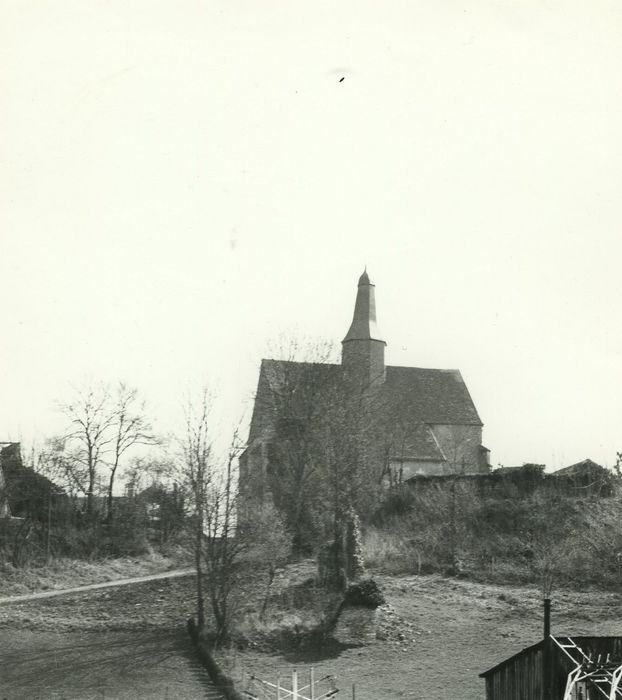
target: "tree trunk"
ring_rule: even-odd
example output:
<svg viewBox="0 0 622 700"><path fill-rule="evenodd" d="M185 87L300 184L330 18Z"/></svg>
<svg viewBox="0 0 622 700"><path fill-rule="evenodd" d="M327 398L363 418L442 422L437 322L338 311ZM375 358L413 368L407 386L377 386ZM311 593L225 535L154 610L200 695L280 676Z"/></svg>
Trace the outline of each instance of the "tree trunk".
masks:
<svg viewBox="0 0 622 700"><path fill-rule="evenodd" d="M95 480L95 463L92 446L89 443L88 450L88 465L89 479L87 497L86 512L90 519L94 511L94 505L93 500Z"/></svg>
<svg viewBox="0 0 622 700"><path fill-rule="evenodd" d="M268 580L265 593L259 617L260 621L265 621L265 617L269 599L271 589L276 573L274 564L270 561L268 572Z"/></svg>
<svg viewBox="0 0 622 700"><path fill-rule="evenodd" d="M106 518L108 522L112 522L113 516L113 489L116 470L117 466L115 465L111 470L108 488L106 510L107 511Z"/></svg>
<svg viewBox="0 0 622 700"><path fill-rule="evenodd" d="M199 632L203 629L205 621L204 609L203 576L201 560L202 530L202 521L199 517L197 528L195 550L196 581L197 593L197 628Z"/></svg>
<svg viewBox="0 0 622 700"><path fill-rule="evenodd" d="M93 471L89 471L89 483L87 495L86 512L89 518L93 515L94 509L94 493L95 475Z"/></svg>

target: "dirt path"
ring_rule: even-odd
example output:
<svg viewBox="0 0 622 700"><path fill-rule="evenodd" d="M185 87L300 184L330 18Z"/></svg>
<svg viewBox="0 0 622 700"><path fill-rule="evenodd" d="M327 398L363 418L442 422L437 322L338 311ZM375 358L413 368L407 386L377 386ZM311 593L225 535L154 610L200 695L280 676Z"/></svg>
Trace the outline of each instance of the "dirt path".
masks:
<svg viewBox="0 0 622 700"><path fill-rule="evenodd" d="M166 579L188 576L194 573L194 569L184 569L149 575L124 579L120 579L77 587L62 589L45 591L41 592L0 598L0 605L25 602L65 595L75 594L102 589L135 584Z"/></svg>

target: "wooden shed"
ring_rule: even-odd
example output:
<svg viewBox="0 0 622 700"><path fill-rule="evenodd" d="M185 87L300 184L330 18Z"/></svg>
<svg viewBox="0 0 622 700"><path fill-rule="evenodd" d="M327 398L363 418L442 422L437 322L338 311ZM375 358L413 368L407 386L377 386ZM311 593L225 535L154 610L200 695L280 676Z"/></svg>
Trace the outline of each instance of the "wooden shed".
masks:
<svg viewBox="0 0 622 700"><path fill-rule="evenodd" d="M622 700L622 637L594 637L590 636L560 637L550 635L537 643L528 647L481 674L486 683L486 700Z"/></svg>

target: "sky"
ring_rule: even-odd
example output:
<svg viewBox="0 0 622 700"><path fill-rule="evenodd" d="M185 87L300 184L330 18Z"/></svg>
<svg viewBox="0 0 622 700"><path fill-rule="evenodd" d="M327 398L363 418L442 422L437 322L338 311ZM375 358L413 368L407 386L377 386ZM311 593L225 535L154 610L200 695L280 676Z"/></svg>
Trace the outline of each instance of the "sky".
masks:
<svg viewBox="0 0 622 700"><path fill-rule="evenodd" d="M31 441L63 429L55 404L84 382L125 380L140 389L160 430L174 426L187 388L210 384L222 434L240 417L249 420L260 359L288 340L329 339L338 347L351 321L358 277L366 265L376 289L379 326L387 342L387 364L460 369L484 423L484 440L495 466L537 462L554 469L589 457L610 467L622 445L622 274L622 4L615 0L328 1L268 0L0 0L0 319L0 439Z"/></svg>

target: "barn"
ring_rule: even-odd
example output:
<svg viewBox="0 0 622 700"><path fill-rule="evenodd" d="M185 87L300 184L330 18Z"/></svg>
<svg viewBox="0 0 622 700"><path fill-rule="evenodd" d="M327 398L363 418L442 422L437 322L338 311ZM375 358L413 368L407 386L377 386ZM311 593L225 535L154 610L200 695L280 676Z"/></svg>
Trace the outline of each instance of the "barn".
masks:
<svg viewBox="0 0 622 700"><path fill-rule="evenodd" d="M545 621L545 637L537 643L524 649L481 674L485 682L487 700L622 700L622 637L571 636L551 636L548 617Z"/></svg>

